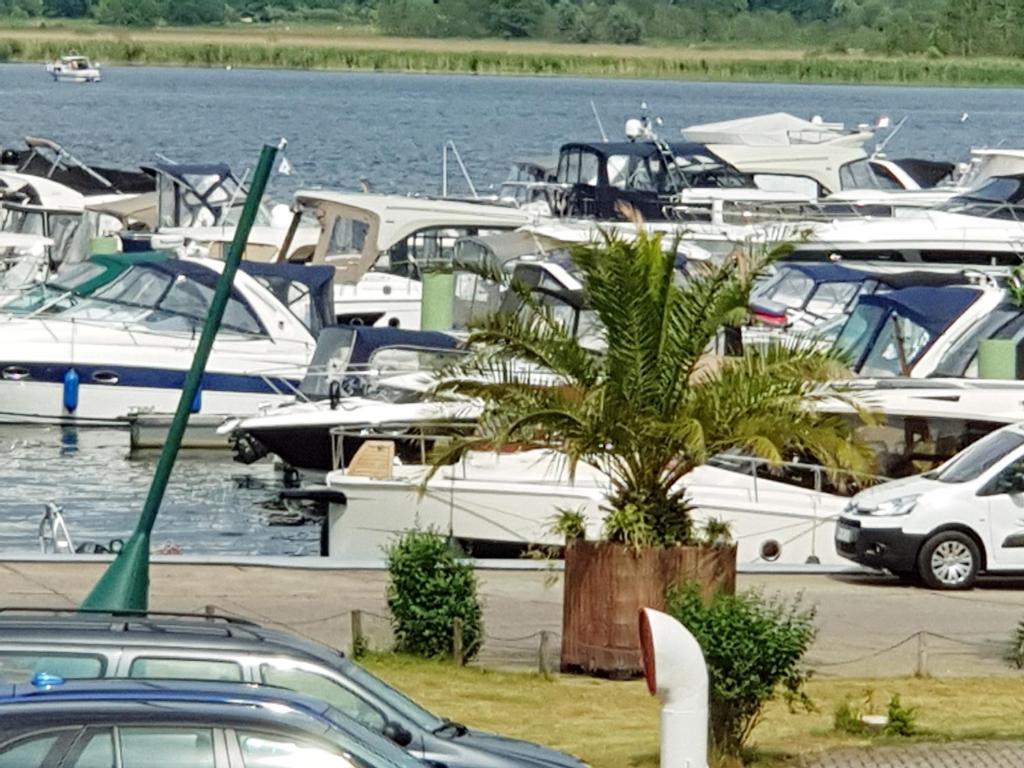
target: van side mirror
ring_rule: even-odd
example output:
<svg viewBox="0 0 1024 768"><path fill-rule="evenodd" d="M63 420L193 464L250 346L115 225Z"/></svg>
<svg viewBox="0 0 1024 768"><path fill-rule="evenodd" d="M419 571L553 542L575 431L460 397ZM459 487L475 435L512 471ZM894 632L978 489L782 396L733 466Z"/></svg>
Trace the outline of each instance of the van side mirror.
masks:
<svg viewBox="0 0 1024 768"><path fill-rule="evenodd" d="M399 746L404 748L409 746L413 740L413 736L411 732L401 724L393 721L390 721L385 724L383 731L384 736Z"/></svg>
<svg viewBox="0 0 1024 768"><path fill-rule="evenodd" d="M1024 493L1024 471L1020 468L1014 467L1000 474L996 480L995 485L995 489L996 493L1002 493L1013 494Z"/></svg>

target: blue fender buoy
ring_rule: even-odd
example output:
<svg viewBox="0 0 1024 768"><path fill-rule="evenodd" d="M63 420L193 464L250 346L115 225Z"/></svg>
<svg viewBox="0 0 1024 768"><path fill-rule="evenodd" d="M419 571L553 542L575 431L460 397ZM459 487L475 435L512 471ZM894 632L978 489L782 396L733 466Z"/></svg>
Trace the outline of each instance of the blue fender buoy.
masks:
<svg viewBox="0 0 1024 768"><path fill-rule="evenodd" d="M200 412L202 405L202 388L201 383L196 392L190 407L190 412L195 414Z"/></svg>
<svg viewBox="0 0 1024 768"><path fill-rule="evenodd" d="M79 375L75 369L71 368L65 374L63 378L63 406L68 413L73 413L77 408L79 401L79 395L80 379Z"/></svg>

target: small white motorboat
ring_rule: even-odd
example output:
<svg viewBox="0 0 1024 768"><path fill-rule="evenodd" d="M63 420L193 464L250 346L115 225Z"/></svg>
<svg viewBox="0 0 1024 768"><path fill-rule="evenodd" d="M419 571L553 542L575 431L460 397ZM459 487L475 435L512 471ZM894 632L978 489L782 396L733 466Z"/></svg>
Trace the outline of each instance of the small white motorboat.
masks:
<svg viewBox="0 0 1024 768"><path fill-rule="evenodd" d="M99 64L94 64L86 57L73 53L62 57L58 61L46 63L46 69L57 82L74 82L78 83L97 82L101 80L101 75Z"/></svg>

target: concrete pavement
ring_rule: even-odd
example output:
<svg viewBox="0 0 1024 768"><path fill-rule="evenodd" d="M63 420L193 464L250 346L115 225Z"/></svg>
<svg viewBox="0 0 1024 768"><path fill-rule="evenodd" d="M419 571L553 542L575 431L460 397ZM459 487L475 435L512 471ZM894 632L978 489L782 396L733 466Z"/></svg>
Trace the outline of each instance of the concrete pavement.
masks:
<svg viewBox="0 0 1024 768"><path fill-rule="evenodd" d="M939 676L1020 675L1003 660L1010 634L1024 617L1024 581L988 581L972 592L942 593L902 585L889 578L858 576L740 574L739 589L754 588L792 598L800 596L804 604L816 607L819 633L807 659L819 676L869 677L909 675L919 670ZM386 647L391 637L386 608L387 573L379 570L310 570L237 565L160 564L152 567L151 609L171 611L202 611L205 606L274 624L343 649L351 643L350 616L353 610L363 610L364 630L373 646ZM479 662L487 664L536 664L541 629L552 633L551 654L557 656L557 636L561 622L562 579L559 571L506 571L478 570L487 639ZM99 577L105 564L57 559L46 562L0 562L0 593L6 606L76 606Z"/></svg>

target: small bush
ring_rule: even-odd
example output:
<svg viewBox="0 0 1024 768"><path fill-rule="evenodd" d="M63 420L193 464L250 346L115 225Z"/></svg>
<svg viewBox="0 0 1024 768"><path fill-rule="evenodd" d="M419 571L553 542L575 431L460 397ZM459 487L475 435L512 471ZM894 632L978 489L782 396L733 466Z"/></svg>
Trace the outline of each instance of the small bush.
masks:
<svg viewBox="0 0 1024 768"><path fill-rule="evenodd" d="M426 657L452 656L452 636L455 618L461 619L463 624L463 650L466 660L475 656L481 646L483 630L481 606L477 597L475 576L470 565L458 561L445 539L435 532L412 531L406 534L387 551L387 558L391 581L388 588L388 600L396 641L396 650Z"/></svg>
<svg viewBox="0 0 1024 768"><path fill-rule="evenodd" d="M849 699L845 699L837 705L833 712L833 729L838 732L853 735L860 735L864 733L865 729L865 725L861 718L861 714L859 710L852 705Z"/></svg>
<svg viewBox="0 0 1024 768"><path fill-rule="evenodd" d="M791 602L753 592L736 595L718 595L708 602L703 601L696 585L691 584L671 591L668 596L668 611L685 625L701 645L708 668L710 688L711 747L721 756L738 756L760 718L764 705L776 696L780 689L791 706L798 704L812 710L812 705L803 688L809 674L799 665L815 634L813 608L804 608L799 598Z"/></svg>
<svg viewBox="0 0 1024 768"><path fill-rule="evenodd" d="M888 721L883 730L884 734L890 736L910 737L916 733L916 709L901 706L899 694L894 694L889 703L887 710Z"/></svg>

